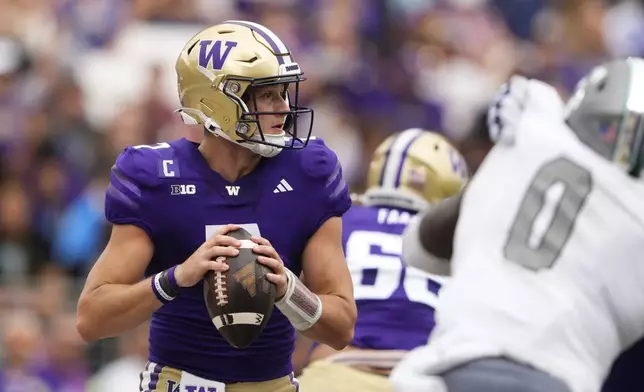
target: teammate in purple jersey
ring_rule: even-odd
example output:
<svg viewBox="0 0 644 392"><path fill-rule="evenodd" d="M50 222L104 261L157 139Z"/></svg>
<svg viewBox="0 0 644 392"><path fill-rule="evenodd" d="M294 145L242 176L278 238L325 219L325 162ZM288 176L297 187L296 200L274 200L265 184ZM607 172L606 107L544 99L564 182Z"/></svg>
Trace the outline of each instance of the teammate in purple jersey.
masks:
<svg viewBox="0 0 644 392"><path fill-rule="evenodd" d="M392 391L387 379L388 372L407 351L425 344L434 325L434 310L442 279L411 267L405 267L400 257L402 249L401 234L415 214L429 205L455 194L463 187L468 177L463 157L448 141L438 134L418 129L409 129L390 137L376 150L368 176L368 191L357 198L361 205L355 204L343 218L343 240L346 257L352 275L358 314L354 339L346 350L339 352L325 345L319 345L312 349L309 366L305 368L300 380L303 390L310 392L336 392L344 391L368 392Z"/></svg>
<svg viewBox="0 0 644 392"><path fill-rule="evenodd" d="M149 361L141 376L140 391L192 392L292 392L298 389L292 374L291 355L294 349L295 329L311 339L342 350L352 340L356 315L351 278L343 253L341 217L352 205L337 157L320 141L310 137L313 111L298 106L299 83L303 80L301 69L282 42L268 29L252 22L230 21L201 31L186 44L176 63L182 117L187 124L199 124L206 129L201 144L185 140L126 148L113 166L106 201L106 218L114 224L110 241L89 275L78 305L78 331L89 341L116 335L141 323L151 316ZM277 286L276 308L261 336L248 349L235 349L225 341L211 321L203 299L202 279L207 271L226 271L226 263L211 261L220 256L235 256L240 243L225 233L241 226L253 234L259 261L274 271L266 277ZM306 273L306 286L297 277ZM297 130L305 124L302 138Z"/></svg>

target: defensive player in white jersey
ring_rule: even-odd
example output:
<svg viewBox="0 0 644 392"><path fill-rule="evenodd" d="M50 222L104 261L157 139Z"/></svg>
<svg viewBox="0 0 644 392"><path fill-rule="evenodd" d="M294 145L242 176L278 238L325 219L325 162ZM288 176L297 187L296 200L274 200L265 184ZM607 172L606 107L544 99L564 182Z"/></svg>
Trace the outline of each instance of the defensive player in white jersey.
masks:
<svg viewBox="0 0 644 392"><path fill-rule="evenodd" d="M391 375L398 392L422 392L597 392L616 357L644 334L644 289L644 186L641 181L644 135L644 60L632 58L610 62L596 68L581 81L565 109L555 89L539 81L513 78L490 111L489 126L495 145L463 193L455 231L453 255L442 254L451 258L452 279L442 292L437 312L437 324L427 345L413 352L401 362ZM447 263L429 254L441 247L422 237L454 222L459 198L455 199L428 212L405 237L404 248L415 249L415 257L405 257L406 262L433 272L448 272Z"/></svg>
<svg viewBox="0 0 644 392"><path fill-rule="evenodd" d="M409 350L425 344L434 325L434 306L438 300L437 296L444 279L412 267L406 267L400 258L402 247L402 233L412 217L419 211L460 191L468 178L467 169L460 153L440 134L413 128L391 135L377 148L371 162L367 180L368 188L364 195L354 196L355 203L343 217L343 245L353 280L355 298L358 311L354 337L349 347L340 352L324 344L316 345L310 352L310 363L299 378L301 389L307 392L391 392L392 388L387 379L392 368Z"/></svg>

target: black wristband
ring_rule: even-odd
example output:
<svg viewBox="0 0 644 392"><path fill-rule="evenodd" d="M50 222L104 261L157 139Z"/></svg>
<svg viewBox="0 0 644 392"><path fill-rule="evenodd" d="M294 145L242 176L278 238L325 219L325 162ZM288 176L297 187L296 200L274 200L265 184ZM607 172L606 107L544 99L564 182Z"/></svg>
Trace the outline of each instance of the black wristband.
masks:
<svg viewBox="0 0 644 392"><path fill-rule="evenodd" d="M159 277L159 283L163 291L167 294L172 297L177 297L180 293L180 288L177 283L174 274L176 266L173 267L162 272Z"/></svg>

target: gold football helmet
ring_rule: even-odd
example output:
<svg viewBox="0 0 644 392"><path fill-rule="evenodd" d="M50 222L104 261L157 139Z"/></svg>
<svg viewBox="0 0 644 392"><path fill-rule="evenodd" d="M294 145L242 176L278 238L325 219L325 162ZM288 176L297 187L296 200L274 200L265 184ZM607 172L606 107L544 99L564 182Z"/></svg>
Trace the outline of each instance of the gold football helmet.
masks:
<svg viewBox="0 0 644 392"><path fill-rule="evenodd" d="M368 174L368 188L360 200L365 206L387 206L419 211L436 202L454 195L468 182L468 173L464 158L444 137L437 133L416 128L412 128L393 135L386 139L375 151Z"/></svg>
<svg viewBox="0 0 644 392"><path fill-rule="evenodd" d="M208 28L195 35L182 50L176 63L179 96L182 108L178 110L186 124L201 124L210 132L239 144L265 157L274 156L284 148L305 148L311 133L313 122L313 109L299 107L299 83L304 80L302 71L287 48L274 33L262 25L252 22L231 20ZM280 94L288 103L289 109L285 111L259 111L253 88L282 84L285 89ZM285 119L280 135L263 133L258 119L263 115L283 115ZM304 138L298 135L298 117L310 113L308 124L299 124L304 130Z"/></svg>

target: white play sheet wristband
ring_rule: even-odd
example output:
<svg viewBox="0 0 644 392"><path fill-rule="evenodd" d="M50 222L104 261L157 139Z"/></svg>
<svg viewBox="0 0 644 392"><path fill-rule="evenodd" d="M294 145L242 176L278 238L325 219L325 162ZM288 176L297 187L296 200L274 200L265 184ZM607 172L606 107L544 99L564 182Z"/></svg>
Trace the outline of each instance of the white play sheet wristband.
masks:
<svg viewBox="0 0 644 392"><path fill-rule="evenodd" d="M302 331L309 329L318 321L322 314L322 304L320 298L312 292L289 270L285 268L287 277L288 285L285 295L280 300L275 303L276 307L283 313L297 330Z"/></svg>

